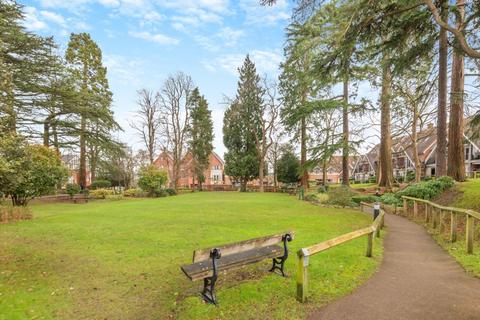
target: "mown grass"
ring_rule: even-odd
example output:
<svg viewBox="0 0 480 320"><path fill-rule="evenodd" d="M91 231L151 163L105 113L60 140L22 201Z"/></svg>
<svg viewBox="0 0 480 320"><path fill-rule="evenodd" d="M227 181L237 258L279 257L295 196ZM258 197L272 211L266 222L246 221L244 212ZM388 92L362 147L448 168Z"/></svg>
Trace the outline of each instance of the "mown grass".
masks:
<svg viewBox="0 0 480 320"><path fill-rule="evenodd" d="M480 278L480 223L476 221L474 247L473 254L467 254L465 248L465 217L459 217L459 223L460 229L458 235L458 241L454 243L451 242L448 232L444 233L434 232L434 236L438 243L443 247L470 273ZM471 209L480 212L480 179L473 179L461 183L455 186L455 190L453 192L458 194L449 205L453 207ZM449 224L450 220L446 217L447 230L449 230Z"/></svg>
<svg viewBox="0 0 480 320"><path fill-rule="evenodd" d="M352 210L317 207L284 194L226 193L198 193L158 199L137 199L118 201L98 201L83 205L67 204L34 205L35 220L0 226L0 319L276 319L302 319L313 309L351 291L375 271L381 259L381 240L376 240L373 260L364 256L366 239L361 238L311 258L309 302L302 305L295 300L295 253L298 249L371 224L370 217ZM222 274L218 287L219 308L204 304L197 296L202 283L188 281L180 270L179 266L190 262L193 250L284 231L294 229L297 237L291 244L291 257L287 260L286 270L291 276L287 279L268 273L269 261Z"/></svg>

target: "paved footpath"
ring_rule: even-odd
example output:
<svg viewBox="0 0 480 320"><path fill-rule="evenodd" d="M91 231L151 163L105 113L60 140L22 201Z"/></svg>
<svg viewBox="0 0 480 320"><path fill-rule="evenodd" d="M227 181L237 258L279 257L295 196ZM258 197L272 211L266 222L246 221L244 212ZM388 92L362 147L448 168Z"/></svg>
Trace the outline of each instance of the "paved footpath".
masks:
<svg viewBox="0 0 480 320"><path fill-rule="evenodd" d="M356 320L389 320L406 319L411 320L420 319L437 320L449 319L456 320L471 319L480 320L480 279L469 276L453 258L440 247L422 227L402 217L387 214L386 221L388 232L384 242L384 260L378 272L362 286L346 297L342 298L311 314L310 319L333 320L351 319Z"/></svg>

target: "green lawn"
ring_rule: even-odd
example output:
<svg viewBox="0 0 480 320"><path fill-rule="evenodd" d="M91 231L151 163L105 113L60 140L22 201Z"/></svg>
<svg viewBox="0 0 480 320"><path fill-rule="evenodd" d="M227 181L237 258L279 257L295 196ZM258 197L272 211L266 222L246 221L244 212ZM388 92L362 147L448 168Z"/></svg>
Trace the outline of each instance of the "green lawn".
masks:
<svg viewBox="0 0 480 320"><path fill-rule="evenodd" d="M474 254L466 254L465 247L465 233L460 233L458 236L458 241L452 244L449 238L449 234L447 233L440 234L436 233L435 236L436 240L468 271L474 275L480 278L480 240L480 223L477 221L475 230L476 240L474 247ZM455 186L453 193L455 196L453 200L449 205L455 207L470 209L480 212L480 179L472 179ZM465 223L464 219L460 216L460 225L464 225Z"/></svg>
<svg viewBox="0 0 480 320"><path fill-rule="evenodd" d="M34 205L35 220L0 226L0 319L220 319L302 319L312 309L349 292L366 279L375 271L381 259L381 240L376 240L373 259L364 257L367 239L361 238L311 258L310 275L310 299L308 304L296 303L294 273L296 264L295 253L298 249L368 225L371 218L352 210L331 209L314 206L283 194L225 193L197 193L157 199L138 199L114 201L98 201L83 205L67 204ZM180 265L190 263L193 249L212 246L280 232L289 229L296 230L296 239L291 243L292 253L285 268L291 276L287 279L268 273L269 261L233 271L221 276L218 290L219 308L202 303L198 295L202 283L189 281L180 270Z"/></svg>

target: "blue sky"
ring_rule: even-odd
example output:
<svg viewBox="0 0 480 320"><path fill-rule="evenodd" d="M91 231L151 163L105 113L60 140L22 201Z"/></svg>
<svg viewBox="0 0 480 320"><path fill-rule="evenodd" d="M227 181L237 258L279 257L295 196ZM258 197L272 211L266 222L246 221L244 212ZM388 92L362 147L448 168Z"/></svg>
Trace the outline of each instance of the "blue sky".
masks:
<svg viewBox="0 0 480 320"><path fill-rule="evenodd" d="M136 90L143 88L158 90L167 75L179 71L189 74L206 97L213 112L215 131L215 150L223 157L224 150L221 133L223 114L226 107L222 102L224 95L232 96L236 93L237 71L247 53L251 55L260 73L276 79L278 72L278 66L283 57L284 31L291 13L292 1L280 0L275 7L261 7L258 0L70 0L30 0L19 2L25 6L26 21L25 25L29 30L42 35L53 35L63 51L67 47L69 33L88 32L102 49L104 62L108 69L108 77L114 96L114 111L125 132L120 134L120 138L131 145L141 146L127 123L136 107Z"/></svg>

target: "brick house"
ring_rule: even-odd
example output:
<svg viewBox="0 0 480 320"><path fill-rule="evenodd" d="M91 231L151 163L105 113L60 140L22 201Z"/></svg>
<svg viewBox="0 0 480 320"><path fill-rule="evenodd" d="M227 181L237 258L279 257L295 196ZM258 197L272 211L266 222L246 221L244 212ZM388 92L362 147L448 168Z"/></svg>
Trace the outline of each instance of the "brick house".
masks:
<svg viewBox="0 0 480 320"><path fill-rule="evenodd" d="M215 152L211 152L209 159L209 164L204 173L205 179L203 185L208 186L230 184L230 180L224 175L224 162ZM192 157L191 153L187 153L184 157L181 164L180 169L179 186L182 187L189 188L199 184L194 174L193 168ZM169 153L162 152L154 162L154 166L167 170L170 184L173 182L173 158Z"/></svg>
<svg viewBox="0 0 480 320"><path fill-rule="evenodd" d="M69 154L71 155L62 155L61 158L62 163L67 167L69 173L67 181L67 183L78 184L79 184L79 171L80 159L79 155ZM86 176L86 185L87 187L91 185L91 173L89 169L87 163Z"/></svg>

